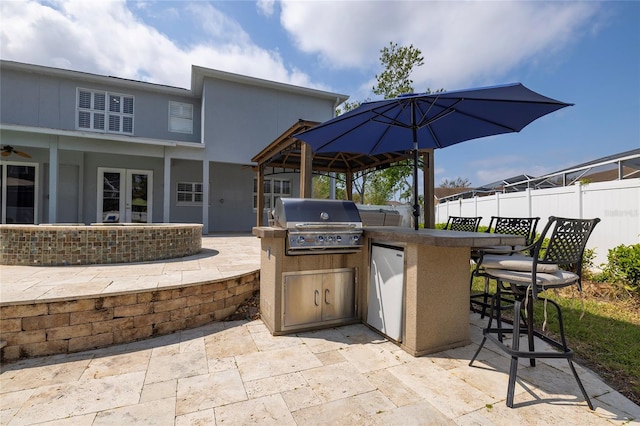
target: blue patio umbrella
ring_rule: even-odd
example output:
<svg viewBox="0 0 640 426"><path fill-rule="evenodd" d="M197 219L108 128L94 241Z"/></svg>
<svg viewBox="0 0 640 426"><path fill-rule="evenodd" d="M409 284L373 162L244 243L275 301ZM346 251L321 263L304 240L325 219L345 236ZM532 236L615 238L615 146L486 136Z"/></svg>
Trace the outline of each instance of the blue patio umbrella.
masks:
<svg viewBox="0 0 640 426"><path fill-rule="evenodd" d="M518 132L538 118L562 108L573 105L548 98L529 89L520 83L430 94L409 94L390 99L363 103L356 109L317 125L294 136L309 144L315 153L342 152L358 153L369 155L403 151L413 151L413 187L414 191L413 210L415 229L418 229L419 208L418 201L418 149L443 148L465 141L505 133Z"/></svg>

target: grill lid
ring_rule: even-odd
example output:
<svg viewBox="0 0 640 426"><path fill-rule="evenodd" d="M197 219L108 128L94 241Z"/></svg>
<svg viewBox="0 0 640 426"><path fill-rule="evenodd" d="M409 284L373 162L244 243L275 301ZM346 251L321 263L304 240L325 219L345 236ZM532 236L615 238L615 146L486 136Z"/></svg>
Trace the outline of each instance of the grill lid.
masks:
<svg viewBox="0 0 640 426"><path fill-rule="evenodd" d="M306 225L324 225L328 227L339 225L351 225L358 228L362 226L361 219L357 207L353 201L341 200L309 199L295 198L280 198L276 202L274 217L277 224L283 228L292 229Z"/></svg>

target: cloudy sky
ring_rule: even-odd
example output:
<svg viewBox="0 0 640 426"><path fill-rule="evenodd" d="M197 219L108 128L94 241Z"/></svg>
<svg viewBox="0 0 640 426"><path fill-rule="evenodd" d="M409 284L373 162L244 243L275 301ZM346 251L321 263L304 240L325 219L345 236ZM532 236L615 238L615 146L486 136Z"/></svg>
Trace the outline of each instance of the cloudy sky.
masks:
<svg viewBox="0 0 640 426"><path fill-rule="evenodd" d="M186 88L190 86L191 64L349 95L351 102L377 98L370 92L380 71L380 50L391 42L420 49L426 63L411 74L416 92L439 88L450 90L515 82L519 82L549 97L576 104L534 122L520 133L487 138L439 150L435 155L437 184L444 179L469 178L474 186L524 173L536 176L594 159L640 147L640 2L517 2L345 1L241 1L1 0L0 5L1 59L16 61L146 81Z"/></svg>

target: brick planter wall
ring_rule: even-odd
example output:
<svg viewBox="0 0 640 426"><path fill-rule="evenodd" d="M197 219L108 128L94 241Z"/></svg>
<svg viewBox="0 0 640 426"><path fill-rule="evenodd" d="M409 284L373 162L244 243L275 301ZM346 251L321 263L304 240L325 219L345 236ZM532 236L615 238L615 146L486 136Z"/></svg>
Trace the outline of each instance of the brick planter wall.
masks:
<svg viewBox="0 0 640 426"><path fill-rule="evenodd" d="M132 292L101 297L95 296L38 303L7 305L0 306L0 334L7 345L2 349L5 360L75 352L135 341L155 336L169 334L179 330L201 326L216 320L221 320L234 312L239 305L259 289L259 270L251 273L225 280L150 291Z"/></svg>
<svg viewBox="0 0 640 426"><path fill-rule="evenodd" d="M9 265L53 266L141 262L182 257L197 254L202 249L202 224L97 224L88 226L84 225L0 225L0 264Z"/></svg>

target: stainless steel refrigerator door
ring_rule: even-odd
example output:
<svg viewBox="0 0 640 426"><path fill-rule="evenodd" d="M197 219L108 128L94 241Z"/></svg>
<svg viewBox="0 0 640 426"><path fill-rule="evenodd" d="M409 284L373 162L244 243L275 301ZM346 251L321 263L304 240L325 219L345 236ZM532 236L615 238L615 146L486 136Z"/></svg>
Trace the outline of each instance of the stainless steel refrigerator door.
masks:
<svg viewBox="0 0 640 426"><path fill-rule="evenodd" d="M367 323L398 342L402 340L403 314L404 280L404 251L400 248L376 244L374 243L371 248L370 280L369 289Z"/></svg>

